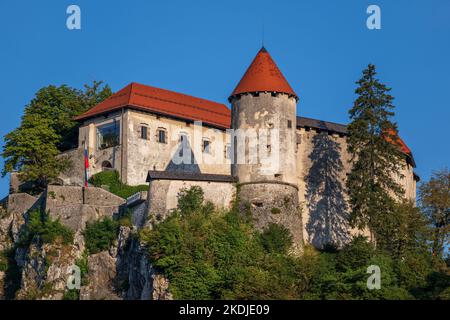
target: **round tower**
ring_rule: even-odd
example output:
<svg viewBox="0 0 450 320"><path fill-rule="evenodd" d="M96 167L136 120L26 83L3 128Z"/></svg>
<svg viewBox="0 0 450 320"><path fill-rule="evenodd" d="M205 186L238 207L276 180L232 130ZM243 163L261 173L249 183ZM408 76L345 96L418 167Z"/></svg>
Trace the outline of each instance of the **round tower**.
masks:
<svg viewBox="0 0 450 320"><path fill-rule="evenodd" d="M298 98L265 48L263 47L258 53L235 89L229 98L232 108L232 120L234 156L232 166L232 175L238 180L239 200L241 211L250 211L256 227L263 230L269 223L275 223L283 225L289 229L293 237L294 243L294 250L300 250L302 243L302 221L299 209L296 162L296 106Z"/></svg>

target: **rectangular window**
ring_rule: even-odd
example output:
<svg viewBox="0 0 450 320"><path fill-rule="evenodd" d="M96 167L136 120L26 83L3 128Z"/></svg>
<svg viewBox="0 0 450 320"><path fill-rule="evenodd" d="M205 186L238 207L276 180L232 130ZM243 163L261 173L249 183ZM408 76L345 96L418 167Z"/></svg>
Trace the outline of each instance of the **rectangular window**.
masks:
<svg viewBox="0 0 450 320"><path fill-rule="evenodd" d="M209 140L205 139L203 141L202 149L204 153L206 153L210 154L211 152L211 144Z"/></svg>
<svg viewBox="0 0 450 320"><path fill-rule="evenodd" d="M231 159L232 157L232 149L231 144L227 144L225 148L225 158L227 159Z"/></svg>
<svg viewBox="0 0 450 320"><path fill-rule="evenodd" d="M161 143L167 143L166 140L166 131L163 129L158 129L158 142Z"/></svg>
<svg viewBox="0 0 450 320"><path fill-rule="evenodd" d="M287 126L288 128L292 128L292 121L291 120L287 120Z"/></svg>
<svg viewBox="0 0 450 320"><path fill-rule="evenodd" d="M114 121L114 122L97 127L97 150L101 150L115 146L120 144L120 121Z"/></svg>
<svg viewBox="0 0 450 320"><path fill-rule="evenodd" d="M148 140L148 127L144 126L141 126L141 139Z"/></svg>

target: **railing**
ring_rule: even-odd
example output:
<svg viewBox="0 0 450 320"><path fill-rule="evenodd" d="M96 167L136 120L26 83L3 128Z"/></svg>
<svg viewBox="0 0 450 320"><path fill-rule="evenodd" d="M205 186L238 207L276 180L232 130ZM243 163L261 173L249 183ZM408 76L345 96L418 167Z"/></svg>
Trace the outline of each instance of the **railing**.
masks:
<svg viewBox="0 0 450 320"><path fill-rule="evenodd" d="M129 206L130 206L139 202L144 201L147 199L147 192L141 191L138 192L130 196L126 199L126 205Z"/></svg>

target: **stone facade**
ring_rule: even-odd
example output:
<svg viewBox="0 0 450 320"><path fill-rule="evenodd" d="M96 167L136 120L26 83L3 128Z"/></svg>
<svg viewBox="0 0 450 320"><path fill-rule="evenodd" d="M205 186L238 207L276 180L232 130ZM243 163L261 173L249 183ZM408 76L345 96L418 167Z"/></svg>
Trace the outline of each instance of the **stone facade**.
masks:
<svg viewBox="0 0 450 320"><path fill-rule="evenodd" d="M79 139L79 149L83 148L84 144L87 144L90 157L90 175L102 171L102 165L106 162L119 172L123 182L132 185L145 184L148 170L173 171L182 171L196 173L230 174L230 160L225 158L226 147L230 142L225 130L221 130L210 126L203 126L177 119L125 108L123 112L112 114L106 118L102 116L87 120L80 128ZM120 142L117 146L104 149L98 147L97 128L115 122L119 129ZM187 138L186 151L181 158L179 158L181 134ZM202 148L202 140L208 140L214 146L208 154ZM159 142L158 131L163 130L166 134L166 142ZM147 132L147 139L142 138L143 127ZM183 161L188 164L177 165L184 158L192 161Z"/></svg>
<svg viewBox="0 0 450 320"><path fill-rule="evenodd" d="M232 128L237 130L235 136L243 142L234 142L234 162L232 166L232 173L239 183L239 200L242 212L251 214L255 226L261 230L267 227L269 223L278 223L289 229L293 237L294 251L299 252L303 243L302 221L298 197L298 186L296 177L297 169L296 155L297 151L296 124L296 98L285 94L260 93L258 94L246 94L231 98L232 108ZM252 143L252 137L247 136L252 132L258 135L258 139L253 139L258 144ZM276 132L278 136L273 142L271 132ZM257 161L251 160L252 155L258 157ZM261 148L266 148L265 154L261 154ZM239 136L246 131L245 138ZM264 156L270 161L263 161ZM240 154L246 157L240 159ZM266 136L270 135L270 139Z"/></svg>
<svg viewBox="0 0 450 320"><path fill-rule="evenodd" d="M234 184L229 182L202 181L182 180L155 180L150 181L148 204L148 217L154 217L158 220L164 219L171 210L177 208L178 195L181 189L188 189L193 186L200 186L204 192L204 197L205 201L209 201L219 208L229 208L236 195L236 189Z"/></svg>
<svg viewBox="0 0 450 320"><path fill-rule="evenodd" d="M260 165L249 165L231 166L231 161L226 156L226 148L230 146L233 136L225 130L206 126L201 127L189 122L139 111L126 109L123 113L114 113L107 117L98 117L86 121L80 129L80 148L76 151L71 151L79 160L82 156L82 145L88 143L90 158L90 175L102 171L102 162L107 161L120 173L124 182L132 185L145 184L148 170L155 170L165 172L185 172L195 174L214 174L233 175L243 185L240 189L247 198L243 200L251 205L255 212L261 211L259 199L263 199L266 214L265 222L275 221L271 212L272 208L278 207L288 213L295 212L296 223L302 226L301 230L295 231L295 238L300 236L304 242L313 244L318 247L331 242L341 246L355 234L367 234L367 231L353 230L348 226L348 197L345 190L345 179L351 168L350 158L347 153L346 132L304 126L298 123L299 117L295 116L295 99L281 94L274 97L269 93L263 93L257 96L245 95L234 102L232 127L240 129L255 128L269 128L279 124L286 125L280 132L280 171L272 175L259 175ZM222 182L190 181L181 179L172 181L164 180L157 180L150 182L147 208L141 209L148 213L164 216L172 209L176 207L177 195L181 188L196 185L201 186L205 192L205 198L222 207L228 207L236 190L234 183ZM97 150L96 127L115 121L126 131L119 136L127 142L102 150ZM416 179L411 162L405 160L402 178L398 177L398 181L404 186L406 197L414 201L416 193ZM180 151L180 133L188 137L188 148L193 164L174 164L173 159ZM286 183L279 188L291 190L281 192L279 198L265 197L270 193L260 193L261 189L270 189L275 187L271 186L259 187L247 182L265 181ZM81 166L62 177L66 184L80 184ZM288 194L293 203L299 203L298 209L284 210L283 200ZM157 129L165 129L167 136L167 143L158 143ZM206 137L211 143L211 153L202 152L202 142ZM148 139L141 139L142 125L148 128ZM292 128L287 128L288 119L292 124ZM291 110L280 113L273 110ZM247 109L242 113L243 103ZM261 213L255 215L261 217Z"/></svg>
<svg viewBox="0 0 450 320"><path fill-rule="evenodd" d="M257 227L263 230L270 222L281 223L291 231L297 247L301 247L303 241L318 247L331 243L340 246L344 244L355 234L367 234L367 230L354 230L348 225L349 210L345 182L352 165L347 150L347 133L345 125L300 117L296 113L298 97L287 81L266 49L262 47L229 98L232 112L223 104L189 96L158 88L132 83L116 93L111 97L77 118L82 121L79 136L79 149L88 148L91 175L110 167L118 171L123 182L132 185L150 183L147 206L138 210L156 216L165 217L169 211L176 207L178 193L183 188L198 185L204 190L206 199L221 207L228 207L236 195L243 210L250 211ZM415 200L417 176L413 172L414 160L408 147L403 142L402 151L406 154L401 176L395 177L404 188L406 199ZM224 175L230 177L230 181L197 179L195 175L200 176ZM147 180L149 171L167 173L166 177L161 176ZM61 179L65 182L77 180L70 178L70 173ZM69 153L81 159L79 152ZM196 120L203 120L206 125L200 125ZM72 174L80 174L77 166ZM257 136L256 145L250 141ZM168 178L172 173L182 174Z"/></svg>

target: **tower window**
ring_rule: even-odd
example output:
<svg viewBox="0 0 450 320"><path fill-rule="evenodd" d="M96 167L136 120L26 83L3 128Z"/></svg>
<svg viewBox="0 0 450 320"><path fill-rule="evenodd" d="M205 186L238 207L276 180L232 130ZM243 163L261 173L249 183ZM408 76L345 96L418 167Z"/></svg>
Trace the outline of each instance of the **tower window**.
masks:
<svg viewBox="0 0 450 320"><path fill-rule="evenodd" d="M292 121L291 120L287 120L287 126L288 128L292 128Z"/></svg>
<svg viewBox="0 0 450 320"><path fill-rule="evenodd" d="M141 126L141 139L148 140L148 127L146 126Z"/></svg>
<svg viewBox="0 0 450 320"><path fill-rule="evenodd" d="M167 142L167 134L165 129L161 128L160 127L157 131L157 140L159 143L163 143L166 144Z"/></svg>

